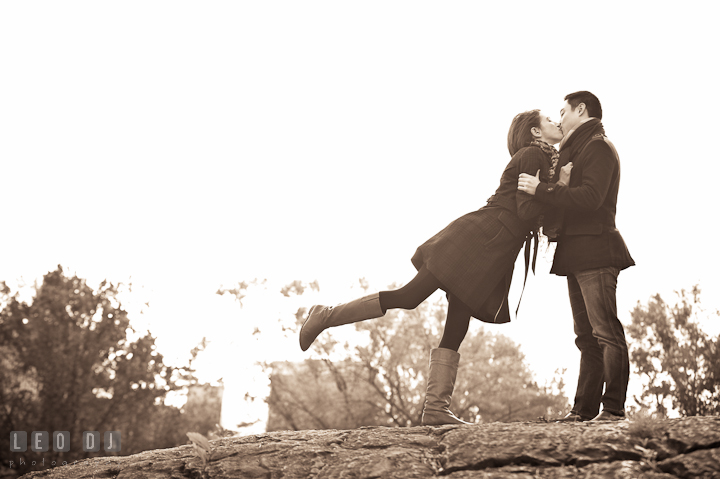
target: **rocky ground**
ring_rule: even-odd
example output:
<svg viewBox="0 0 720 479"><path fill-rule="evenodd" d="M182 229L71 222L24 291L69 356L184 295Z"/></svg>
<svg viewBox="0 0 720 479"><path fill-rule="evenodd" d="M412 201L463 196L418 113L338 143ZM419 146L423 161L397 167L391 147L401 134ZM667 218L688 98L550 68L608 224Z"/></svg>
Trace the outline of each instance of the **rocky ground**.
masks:
<svg viewBox="0 0 720 479"><path fill-rule="evenodd" d="M495 423L465 426L394 428L375 427L350 430L290 431L215 440L210 443L211 455L207 461L203 461L202 452L190 445L120 457L95 458L64 466L27 474L23 478L81 479L102 478L330 478L334 479L407 478L432 478L442 476L452 479L485 478L720 478L720 417L692 417L659 421L644 420L609 423Z"/></svg>

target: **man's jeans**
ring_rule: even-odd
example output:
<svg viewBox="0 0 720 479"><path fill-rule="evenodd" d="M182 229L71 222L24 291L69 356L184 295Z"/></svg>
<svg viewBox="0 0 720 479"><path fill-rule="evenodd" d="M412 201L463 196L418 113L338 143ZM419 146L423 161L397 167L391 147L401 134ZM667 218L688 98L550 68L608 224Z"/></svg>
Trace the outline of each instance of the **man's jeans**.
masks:
<svg viewBox="0 0 720 479"><path fill-rule="evenodd" d="M604 411L623 416L629 376L629 366L628 349L622 325L617 317L616 290L619 270L613 266L573 273L568 276L568 286L576 336L576 344L582 354L576 395L573 410L585 419L594 418L599 412L599 406L602 401ZM603 383L605 383L605 390L603 395Z"/></svg>

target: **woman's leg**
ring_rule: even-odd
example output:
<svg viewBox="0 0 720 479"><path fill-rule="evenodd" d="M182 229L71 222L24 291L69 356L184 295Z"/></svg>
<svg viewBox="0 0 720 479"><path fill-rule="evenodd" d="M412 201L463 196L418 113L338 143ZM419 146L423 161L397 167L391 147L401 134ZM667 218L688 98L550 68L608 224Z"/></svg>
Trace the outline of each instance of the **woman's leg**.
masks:
<svg viewBox="0 0 720 479"><path fill-rule="evenodd" d="M399 289L390 291L382 291L378 294L383 314L389 309L414 309L435 291L441 287L439 281L423 266L409 283ZM467 333L472 312L466 305L455 296L450 293L447 317L442 339L439 347L457 351Z"/></svg>
<svg viewBox="0 0 720 479"><path fill-rule="evenodd" d="M460 357L457 351L467 332L472 311L454 295L449 295L448 313L442 339L438 348L431 351L426 397L421 421L423 425L462 424L469 424L452 413L449 408L451 403Z"/></svg>
<svg viewBox="0 0 720 479"><path fill-rule="evenodd" d="M430 370L428 374L427 390L425 394L425 404L423 408L422 425L436 426L442 424L469 424L458 417L450 411L450 405L460 362L460 355L457 351L467 332L472 312L463 302L451 294L448 299L448 314L439 348L430 351Z"/></svg>
<svg viewBox="0 0 720 479"><path fill-rule="evenodd" d="M414 309L441 286L438 280L423 266L411 281L402 287L396 290L386 291L381 291L379 294L380 303L383 314L389 309Z"/></svg>
<svg viewBox="0 0 720 479"><path fill-rule="evenodd" d="M450 294L449 299L447 318L439 348L450 349L457 352L467 333L472 312L469 308L454 295Z"/></svg>
<svg viewBox="0 0 720 479"><path fill-rule="evenodd" d="M328 328L376 318L383 316L387 310L393 308L414 309L431 294L440 287L440 283L426 268L422 268L408 284L397 290L376 293L336 306L313 305L308 313L308 317L302 327L299 336L300 346L303 351L307 350L321 332Z"/></svg>

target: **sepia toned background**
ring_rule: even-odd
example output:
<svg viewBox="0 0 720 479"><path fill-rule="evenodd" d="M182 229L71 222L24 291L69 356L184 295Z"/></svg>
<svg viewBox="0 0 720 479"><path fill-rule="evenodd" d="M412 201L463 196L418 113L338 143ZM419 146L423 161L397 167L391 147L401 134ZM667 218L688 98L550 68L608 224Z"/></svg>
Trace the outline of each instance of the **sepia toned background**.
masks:
<svg viewBox="0 0 720 479"><path fill-rule="evenodd" d="M4 2L0 8L0 139L2 219L0 279L29 299L35 283L58 265L97 286L102 280L133 285L120 296L136 332L150 331L167 364L186 365L192 349L206 337L207 345L194 363L200 381L224 385L222 425L229 429L250 421L244 433L265 431L268 377L255 362L300 361L313 355L301 353L295 336L282 329L299 309L316 303L333 304L410 280L415 272L409 260L417 246L458 216L481 207L494 191L507 160L506 133L514 114L539 107L557 122L565 94L590 89L603 102L605 130L619 152L623 170L616 222L637 264L618 277L619 318L627 325L632 308L657 293L672 301L674 291L700 285L705 308L719 308L720 285L716 247L718 71L716 65L718 7L711 2L660 3L654 2L607 2L600 7L567 2L165 2L72 2ZM566 392L572 398L579 363L564 279L548 275L553 252L542 250L536 275L529 277L518 318L509 325L484 326L517 342L540 384L564 367ZM287 297L280 290L296 281L319 286ZM510 301L519 300L523 265L518 262ZM337 335L351 344L363 335L349 327ZM245 297L216 293L247 283ZM718 323L702 324L717 336ZM632 376L631 392L640 387ZM170 396L180 406L185 398Z"/></svg>

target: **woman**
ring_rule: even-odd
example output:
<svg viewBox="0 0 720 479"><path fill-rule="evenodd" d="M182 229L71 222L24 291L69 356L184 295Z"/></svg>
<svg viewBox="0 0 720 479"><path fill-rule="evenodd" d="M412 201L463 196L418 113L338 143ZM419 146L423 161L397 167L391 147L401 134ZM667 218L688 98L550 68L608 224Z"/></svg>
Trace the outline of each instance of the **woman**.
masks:
<svg viewBox="0 0 720 479"><path fill-rule="evenodd" d="M313 305L300 332L300 345L303 351L307 350L319 334L327 328L380 317L389 309L414 309L437 289L445 290L448 298L447 318L439 348L431 351L426 397L422 417L422 425L469 424L454 415L449 409L460 357L458 350L467 332L471 316L490 323L509 322L508 294L515 260L524 243L538 230L539 222L548 207L534 201L532 195L516 190L520 173L537 174L543 182L557 182L555 170L559 155L553 146L563 138L561 127L535 109L518 115L513 119L508 135L508 148L512 157L501 177L499 188L484 207L457 219L418 248L411 260L419 272L410 282L397 290L383 291L333 307ZM559 182L568 183L571 165L561 170Z"/></svg>

